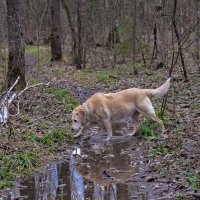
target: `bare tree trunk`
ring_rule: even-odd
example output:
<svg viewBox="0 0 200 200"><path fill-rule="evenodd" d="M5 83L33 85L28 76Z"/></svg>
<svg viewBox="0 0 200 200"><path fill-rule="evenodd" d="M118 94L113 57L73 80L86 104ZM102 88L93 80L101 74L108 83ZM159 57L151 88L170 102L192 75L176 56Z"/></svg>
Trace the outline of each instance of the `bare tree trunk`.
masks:
<svg viewBox="0 0 200 200"><path fill-rule="evenodd" d="M175 33L177 39L178 47L178 51L180 55L181 62L184 76L185 82L188 82L189 80L187 75L187 71L185 65L183 54L182 50L181 43L179 35L176 24L175 16L176 16L177 0L174 0L174 7L172 20Z"/></svg>
<svg viewBox="0 0 200 200"><path fill-rule="evenodd" d="M157 0L156 3L155 8L156 14L155 18L156 36L156 59L157 61L156 66L157 64L156 69L161 68L165 65L165 57L166 52L164 38L166 36L165 32L164 23L162 15L164 11L165 1Z"/></svg>
<svg viewBox="0 0 200 200"><path fill-rule="evenodd" d="M132 43L133 41L132 48L133 48L132 53L132 58L133 66L134 74L138 74L138 72L135 65L135 61L136 47L136 18L137 14L136 16L137 12L136 14L137 6L137 0L134 0L133 3L132 19L133 20L132 25Z"/></svg>
<svg viewBox="0 0 200 200"><path fill-rule="evenodd" d="M24 88L26 84L25 75L25 60L24 56L25 52L23 37L23 31L21 11L20 9L22 8L21 1L19 0L8 0L6 1L7 5L7 14L8 34L8 45L9 53L8 68L6 84L6 88L9 88L16 80L18 76L20 77L19 84L20 88Z"/></svg>
<svg viewBox="0 0 200 200"><path fill-rule="evenodd" d="M150 67L149 67L151 71L153 60L157 58L158 49L157 44L157 26L155 22L153 31L154 37L154 43L152 55L150 63Z"/></svg>
<svg viewBox="0 0 200 200"><path fill-rule="evenodd" d="M196 29L196 33L197 37L196 42L197 49L196 54L196 58L199 59L200 57L200 27L199 23L200 17L200 0L196 0L196 16L198 25L197 25Z"/></svg>
<svg viewBox="0 0 200 200"><path fill-rule="evenodd" d="M78 49L76 60L76 69L82 69L82 26L81 11L81 0L76 0L77 17L77 26L78 42L78 47L77 51Z"/></svg>
<svg viewBox="0 0 200 200"><path fill-rule="evenodd" d="M24 31L25 35L24 40L27 45L33 45L33 41L31 37L30 24L29 14L28 5L25 9L24 22Z"/></svg>
<svg viewBox="0 0 200 200"><path fill-rule="evenodd" d="M69 27L71 31L72 45L73 61L74 65L76 60L77 54L77 43L76 34L75 27L72 21L72 19L68 6L66 2L66 0L61 0L63 8L65 9L66 14L68 18Z"/></svg>
<svg viewBox="0 0 200 200"><path fill-rule="evenodd" d="M57 61L62 59L61 39L61 31L60 14L60 0L51 0L51 60L53 61Z"/></svg>

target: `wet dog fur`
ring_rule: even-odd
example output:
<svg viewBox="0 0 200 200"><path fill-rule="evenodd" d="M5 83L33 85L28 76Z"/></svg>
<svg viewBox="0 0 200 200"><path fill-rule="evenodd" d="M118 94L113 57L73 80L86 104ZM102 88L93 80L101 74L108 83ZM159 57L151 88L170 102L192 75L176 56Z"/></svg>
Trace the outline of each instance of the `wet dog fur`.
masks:
<svg viewBox="0 0 200 200"><path fill-rule="evenodd" d="M105 128L108 134L107 140L110 140L112 133L112 124L119 122L127 118L131 117L134 123L134 129L130 135L135 135L140 126L139 117L140 114L144 115L144 116L149 118L158 123L161 128L163 134L165 132L165 128L162 121L156 116L155 111L149 98L150 96L154 95L158 96L162 96L168 92L170 85L170 77L166 82L156 89L145 89L133 88L127 89L114 93L110 93L106 94L102 93L97 93L92 96L84 103L73 110L72 115L72 131L80 131L73 137L78 137L89 127L92 122L97 122L100 128Z"/></svg>

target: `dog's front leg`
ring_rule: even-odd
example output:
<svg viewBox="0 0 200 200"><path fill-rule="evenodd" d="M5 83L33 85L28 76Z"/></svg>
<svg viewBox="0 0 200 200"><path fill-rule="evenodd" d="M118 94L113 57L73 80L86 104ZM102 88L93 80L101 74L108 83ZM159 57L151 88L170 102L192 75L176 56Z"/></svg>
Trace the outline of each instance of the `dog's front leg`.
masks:
<svg viewBox="0 0 200 200"><path fill-rule="evenodd" d="M75 138L79 137L83 132L84 134L84 131L88 128L90 123L88 123L84 125L83 126L80 130L74 137Z"/></svg>
<svg viewBox="0 0 200 200"><path fill-rule="evenodd" d="M104 120L103 121L104 125L106 129L106 130L108 133L107 141L110 140L110 139L112 135L112 125L110 120L108 119Z"/></svg>

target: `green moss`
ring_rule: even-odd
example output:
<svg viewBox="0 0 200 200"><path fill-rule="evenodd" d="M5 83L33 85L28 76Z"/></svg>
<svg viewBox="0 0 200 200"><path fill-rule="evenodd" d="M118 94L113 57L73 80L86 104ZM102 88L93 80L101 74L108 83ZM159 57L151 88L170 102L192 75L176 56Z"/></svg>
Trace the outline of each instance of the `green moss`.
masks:
<svg viewBox="0 0 200 200"><path fill-rule="evenodd" d="M105 83L105 84L109 83L113 81L113 76L111 74L103 73L98 73L96 77L98 82Z"/></svg>
<svg viewBox="0 0 200 200"><path fill-rule="evenodd" d="M64 77L64 72L62 71L57 70L53 71L53 72L56 77L60 78Z"/></svg>
<svg viewBox="0 0 200 200"><path fill-rule="evenodd" d="M32 133L34 132L27 133L26 138L27 139L32 142L37 142L42 144L47 147L53 147L57 144L60 143L60 144L64 142L70 142L72 141L72 137L70 133L67 133L60 130L54 130L45 134L39 135L36 133Z"/></svg>
<svg viewBox="0 0 200 200"><path fill-rule="evenodd" d="M88 82L92 82L93 83L91 86L96 83L96 84L101 83L99 84L111 85L115 85L120 76L124 74L125 72L127 75L127 67L125 66L116 66L115 68L111 69L110 68L104 69L94 69L90 68L77 71L73 74L74 76L74 80L80 82L84 84ZM90 89L90 85L87 85L87 88Z"/></svg>
<svg viewBox="0 0 200 200"><path fill-rule="evenodd" d="M2 189L14 187L14 182L12 181L0 181L0 189Z"/></svg>
<svg viewBox="0 0 200 200"><path fill-rule="evenodd" d="M31 118L30 116L26 115L25 114L23 121L25 122L23 123L27 123L30 122Z"/></svg>
<svg viewBox="0 0 200 200"><path fill-rule="evenodd" d="M142 123L138 131L139 136L145 137L154 136L157 134L155 132L158 127L158 126L155 122L151 121L153 120L145 119Z"/></svg>
<svg viewBox="0 0 200 200"><path fill-rule="evenodd" d="M142 122L140 127L138 131L139 136L146 138L149 137L156 136L156 130L158 130L159 126L157 123L150 119L146 119L146 117ZM168 118L164 116L163 120L162 118L163 123L165 126L165 127L169 126L169 120ZM158 117L160 117L160 111L158 111L157 114Z"/></svg>
<svg viewBox="0 0 200 200"><path fill-rule="evenodd" d="M56 98L60 101L64 102L66 106L66 110L69 111L73 110L78 104L77 100L72 96L70 94L68 90L67 89L59 88L58 88L51 87L47 89L48 93Z"/></svg>
<svg viewBox="0 0 200 200"><path fill-rule="evenodd" d="M14 183L18 174L29 174L34 167L40 164L40 160L38 155L35 153L26 151L24 152L18 152L10 154L6 154L2 153L0 155L0 181L0 189L2 189L8 187L14 186Z"/></svg>
<svg viewBox="0 0 200 200"><path fill-rule="evenodd" d="M162 155L167 155L169 152L169 148L164 146L165 145L160 145L155 148L149 150L149 156Z"/></svg>
<svg viewBox="0 0 200 200"><path fill-rule="evenodd" d="M200 181L197 176L198 175L194 175L190 174L192 175L188 177L188 180L189 184L193 191L200 189Z"/></svg>
<svg viewBox="0 0 200 200"><path fill-rule="evenodd" d="M176 194L176 199L179 200L183 200L185 197L186 196L182 193L178 192Z"/></svg>

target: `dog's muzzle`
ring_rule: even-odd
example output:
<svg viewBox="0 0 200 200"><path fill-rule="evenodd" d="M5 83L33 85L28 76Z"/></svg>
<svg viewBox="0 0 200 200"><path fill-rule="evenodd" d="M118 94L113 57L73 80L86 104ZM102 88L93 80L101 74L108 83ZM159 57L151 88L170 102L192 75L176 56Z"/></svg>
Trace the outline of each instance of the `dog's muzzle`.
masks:
<svg viewBox="0 0 200 200"><path fill-rule="evenodd" d="M73 124L71 130L72 131L79 131L80 130L82 126L78 124Z"/></svg>

